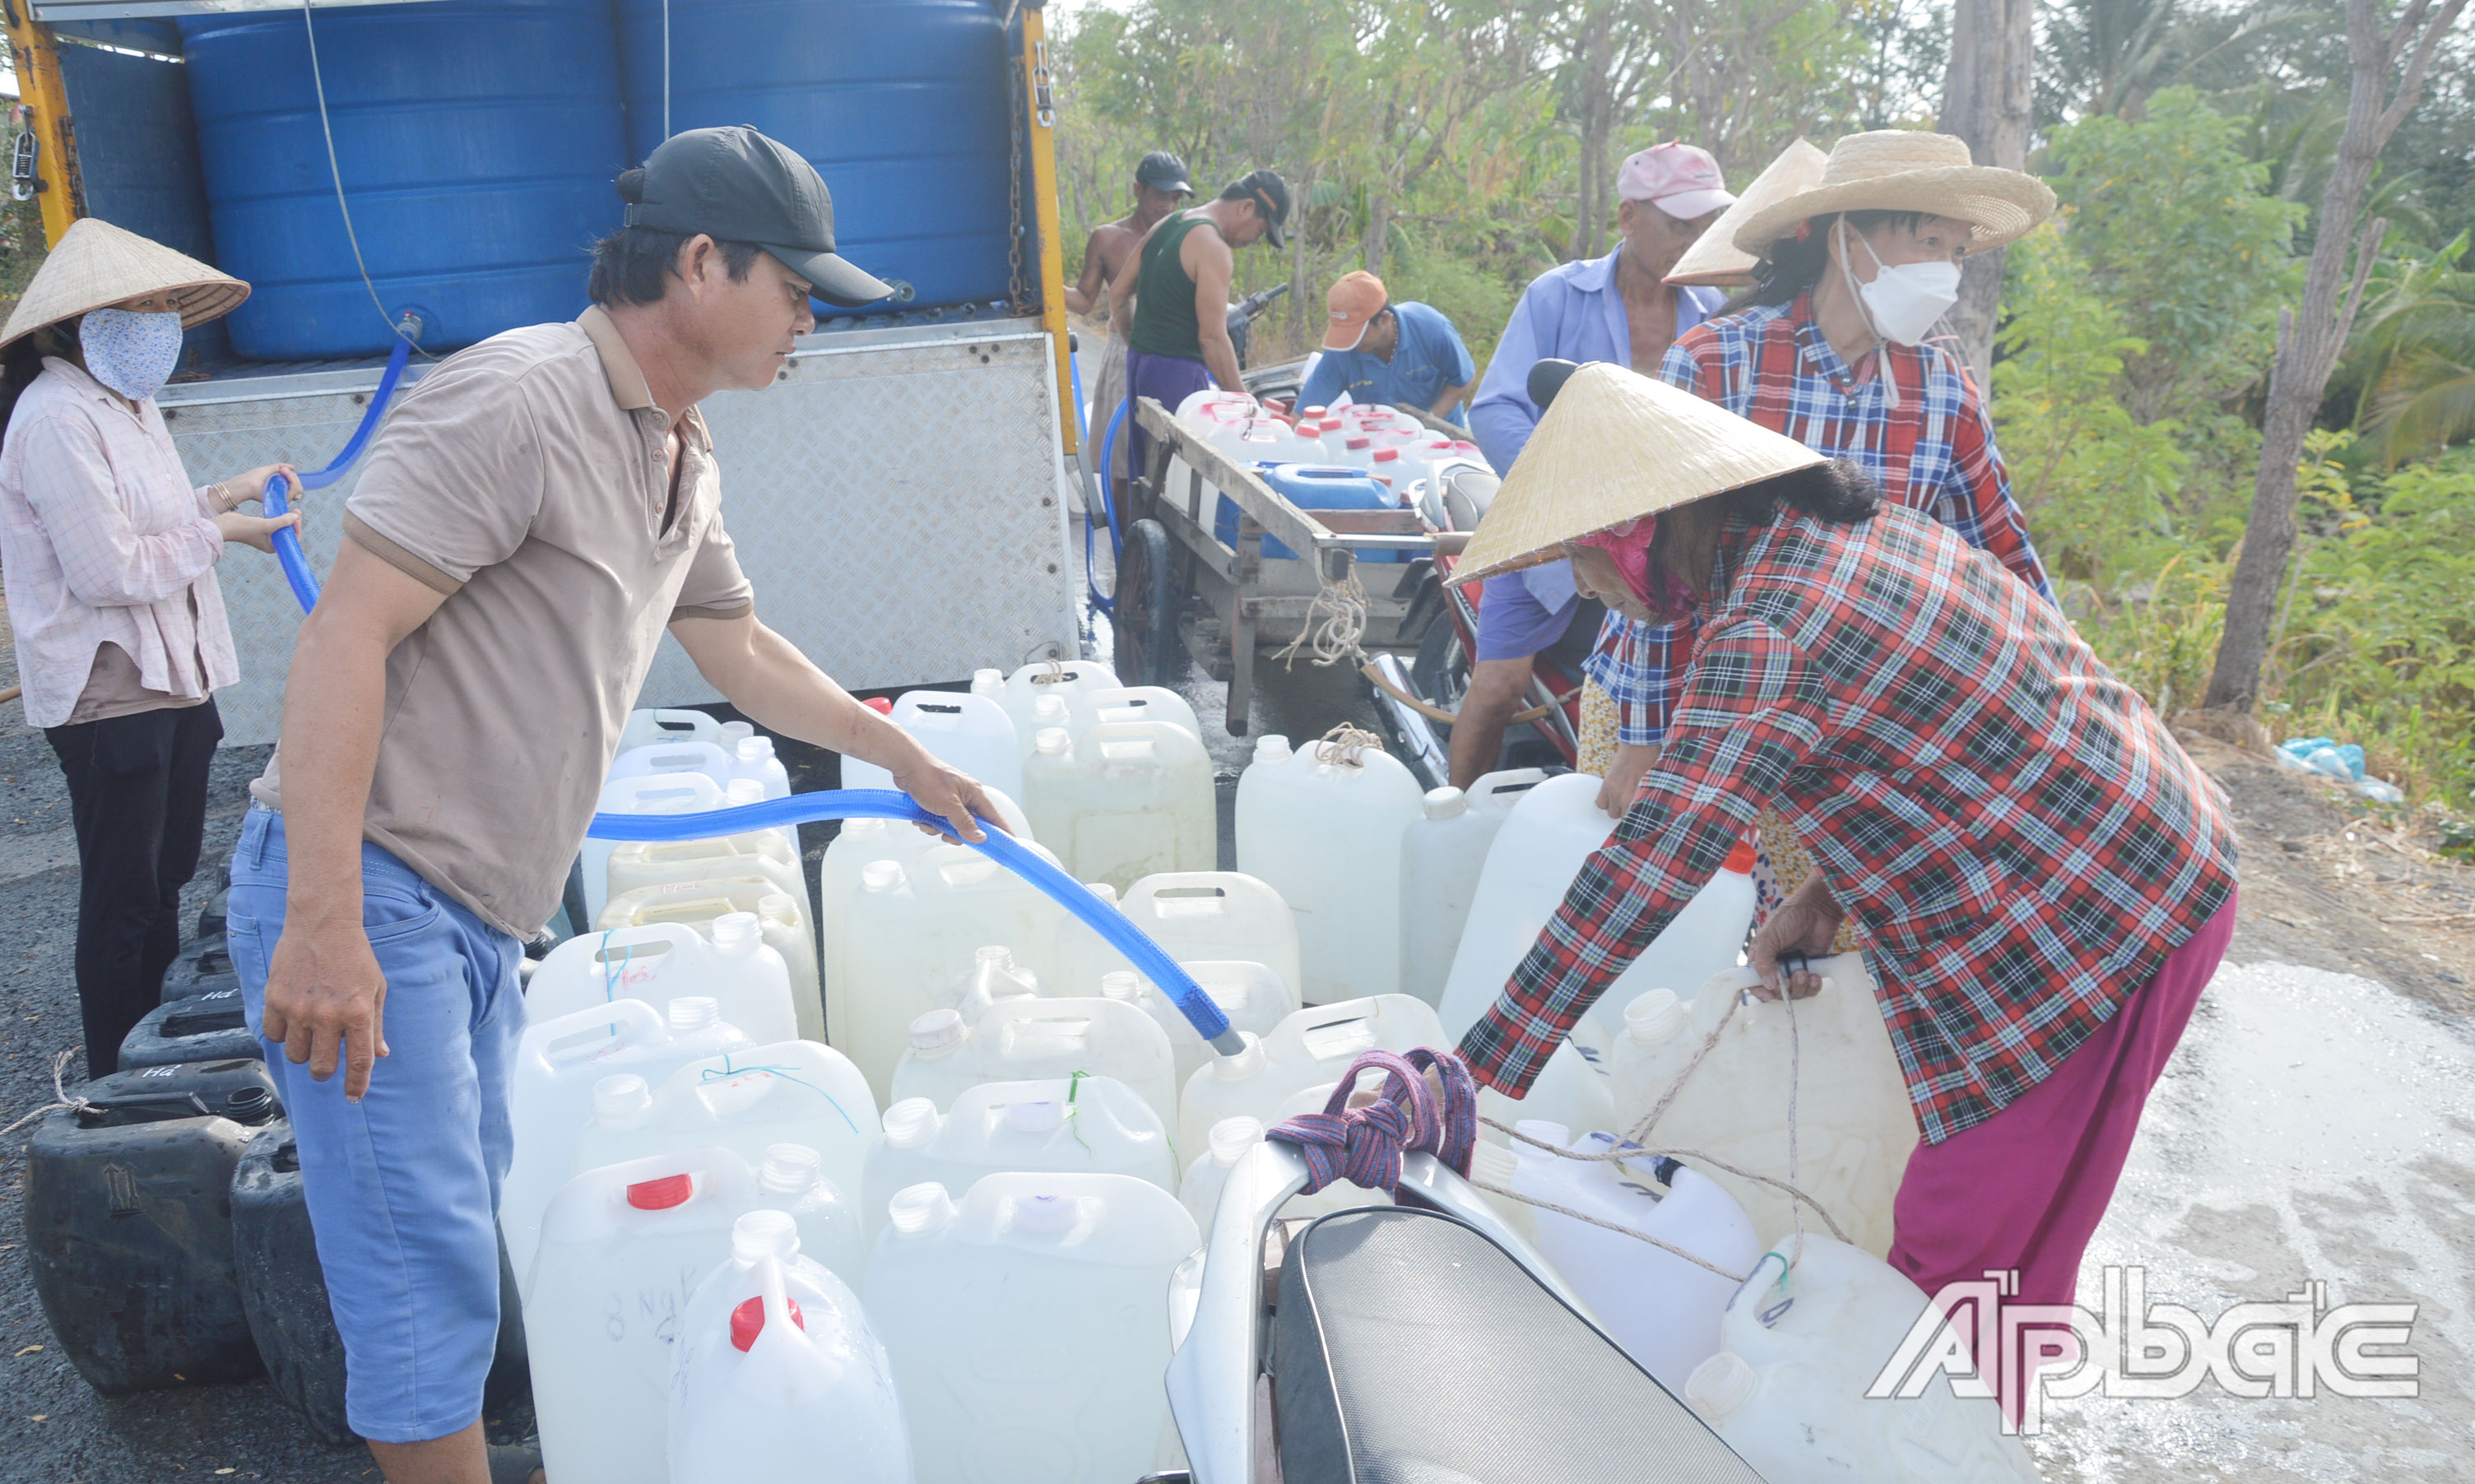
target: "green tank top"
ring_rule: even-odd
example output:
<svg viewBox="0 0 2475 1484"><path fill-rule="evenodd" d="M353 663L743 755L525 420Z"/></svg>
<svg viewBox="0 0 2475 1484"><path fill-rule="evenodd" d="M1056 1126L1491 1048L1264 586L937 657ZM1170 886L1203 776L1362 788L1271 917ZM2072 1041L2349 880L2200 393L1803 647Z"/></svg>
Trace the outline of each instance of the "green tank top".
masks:
<svg viewBox="0 0 2475 1484"><path fill-rule="evenodd" d="M1196 284L1181 262L1181 248L1186 235L1207 219L1184 215L1163 224L1144 245L1137 285L1137 307L1127 333L1127 346L1144 353L1202 360L1195 304Z"/></svg>

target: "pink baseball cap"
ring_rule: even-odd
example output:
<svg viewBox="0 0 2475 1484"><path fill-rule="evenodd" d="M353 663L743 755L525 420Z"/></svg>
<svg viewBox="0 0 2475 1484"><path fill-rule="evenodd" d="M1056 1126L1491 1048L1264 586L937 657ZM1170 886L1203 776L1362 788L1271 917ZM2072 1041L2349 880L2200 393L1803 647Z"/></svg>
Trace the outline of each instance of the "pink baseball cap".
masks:
<svg viewBox="0 0 2475 1484"><path fill-rule="evenodd" d="M1732 205L1736 198L1726 190L1722 172L1715 158L1703 149L1672 140L1638 152L1626 158L1619 172L1618 192L1620 201L1648 201L1672 217L1689 221Z"/></svg>

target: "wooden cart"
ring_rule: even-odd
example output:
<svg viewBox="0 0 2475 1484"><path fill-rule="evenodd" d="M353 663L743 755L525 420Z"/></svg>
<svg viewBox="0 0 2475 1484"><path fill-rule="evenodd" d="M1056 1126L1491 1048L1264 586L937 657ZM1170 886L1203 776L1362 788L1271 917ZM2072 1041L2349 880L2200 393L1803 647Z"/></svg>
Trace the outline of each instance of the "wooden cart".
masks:
<svg viewBox="0 0 2475 1484"><path fill-rule="evenodd" d="M1226 725L1232 735L1245 734L1258 650L1290 645L1331 611L1329 595L1346 590L1354 573L1365 593L1365 628L1359 642L1369 648L1410 643L1434 610L1433 572L1437 538L1415 510L1303 510L1183 426L1155 399L1139 400L1136 417L1151 440L1149 458L1130 489L1114 603L1116 669L1133 684L1167 684L1182 649L1228 688ZM1236 545L1225 543L1213 531L1217 496L1237 506ZM1398 564L1359 562L1356 554L1368 550L1399 551L1411 558ZM1301 558L1267 558L1262 552L1268 535Z"/></svg>

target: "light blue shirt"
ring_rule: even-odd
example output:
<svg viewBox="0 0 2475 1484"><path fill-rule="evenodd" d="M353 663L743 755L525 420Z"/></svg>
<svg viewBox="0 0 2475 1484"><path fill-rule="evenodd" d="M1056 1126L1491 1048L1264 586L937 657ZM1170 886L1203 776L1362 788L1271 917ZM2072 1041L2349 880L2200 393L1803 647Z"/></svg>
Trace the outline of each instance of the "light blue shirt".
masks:
<svg viewBox="0 0 2475 1484"><path fill-rule="evenodd" d="M1498 474L1508 473L1538 422L1541 410L1529 397L1526 384L1532 365L1542 358L1612 362L1631 370L1630 320L1614 276L1622 245L1603 258L1563 263L1533 279L1515 306L1469 408L1473 438ZM1524 580L1541 604L1556 609L1575 597L1569 564L1559 562L1525 570ZM1715 288L1677 286L1677 337L1702 323L1719 309L1724 300Z"/></svg>
<svg viewBox="0 0 2475 1484"><path fill-rule="evenodd" d="M1296 398L1299 406L1329 405L1345 391L1353 402L1411 406L1425 412L1448 387L1466 386L1476 378L1475 363L1448 317L1423 303L1407 302L1388 305L1399 319L1399 339L1388 362L1363 351L1324 352ZM1466 405L1457 405L1448 421L1467 426Z"/></svg>

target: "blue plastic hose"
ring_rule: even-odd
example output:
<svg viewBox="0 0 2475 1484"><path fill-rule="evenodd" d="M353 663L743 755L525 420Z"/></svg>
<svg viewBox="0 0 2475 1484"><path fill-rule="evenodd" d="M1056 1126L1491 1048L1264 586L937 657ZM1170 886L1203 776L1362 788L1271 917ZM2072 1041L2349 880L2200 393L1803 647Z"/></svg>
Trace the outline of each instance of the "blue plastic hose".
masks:
<svg viewBox="0 0 2475 1484"><path fill-rule="evenodd" d="M1243 1047L1224 1012L1177 962L1120 912L1104 903L1089 889L999 828L989 827L982 841L968 843L1042 891L1112 944L1172 1001L1203 1038L1223 1054L1234 1055ZM596 814L588 837L616 841L675 841L707 839L829 819L882 818L926 825L950 832L950 823L896 791L845 790L801 793L783 798L694 814Z"/></svg>
<svg viewBox="0 0 2475 1484"><path fill-rule="evenodd" d="M299 474L304 489L321 489L339 480L364 452L392 398L407 361L412 343L408 336L400 331L384 372L360 423L343 450L323 469ZM287 527L275 532L273 542L280 566L305 613L315 607L321 587L306 557L296 528ZM285 494L289 481L281 475L270 476L262 495L262 508L271 519L287 513Z"/></svg>

